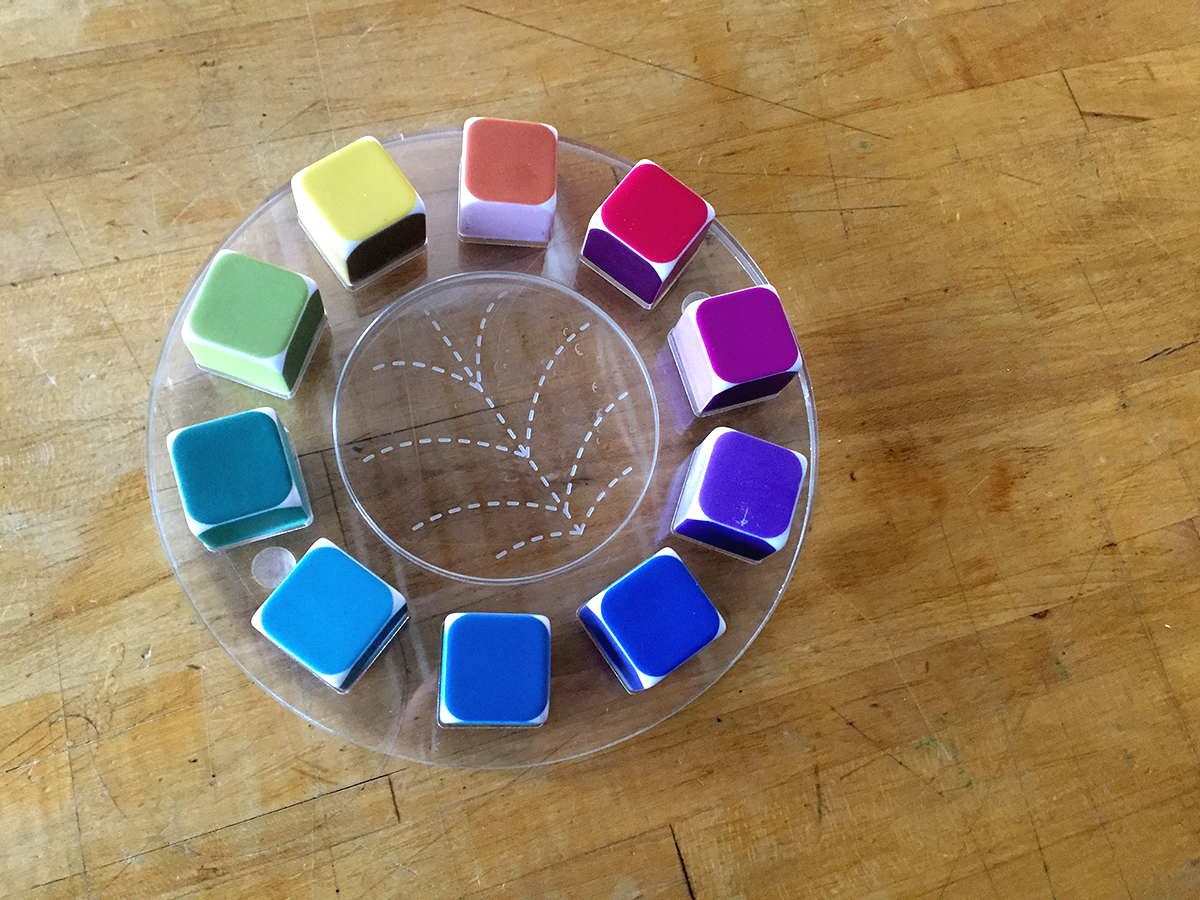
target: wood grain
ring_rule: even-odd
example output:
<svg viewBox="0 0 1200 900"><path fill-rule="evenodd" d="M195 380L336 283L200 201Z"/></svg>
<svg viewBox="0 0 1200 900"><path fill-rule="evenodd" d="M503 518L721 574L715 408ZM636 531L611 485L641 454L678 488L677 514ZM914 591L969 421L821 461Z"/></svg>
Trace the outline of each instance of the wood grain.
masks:
<svg viewBox="0 0 1200 900"><path fill-rule="evenodd" d="M274 0L268 3L89 0L74 5L13 0L0 18L0 661L0 896L51 898L281 897L951 898L1183 898L1200 896L1200 304L1200 6L1154 0L948 0L558 4L477 0L461 5ZM629 157L651 156L705 196L783 294L813 376L822 436L820 495L808 544L783 602L751 649L716 686L668 722L610 751L539 770L480 773L429 768L367 753L309 725L254 687L199 624L170 573L152 523L144 474L145 404L163 335L196 269L245 215L304 164L353 138L457 125L469 114L530 118Z"/></svg>

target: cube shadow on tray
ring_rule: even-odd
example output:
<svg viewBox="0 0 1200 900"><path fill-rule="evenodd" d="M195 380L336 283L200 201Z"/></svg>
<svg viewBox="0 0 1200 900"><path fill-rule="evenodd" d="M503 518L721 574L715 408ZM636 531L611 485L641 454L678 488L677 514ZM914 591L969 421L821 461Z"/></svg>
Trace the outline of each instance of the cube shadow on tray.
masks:
<svg viewBox="0 0 1200 900"><path fill-rule="evenodd" d="M167 436L168 450L189 529L211 550L217 550L302 528L312 523L313 516L294 450L278 415L271 408L260 408L177 429Z"/></svg>

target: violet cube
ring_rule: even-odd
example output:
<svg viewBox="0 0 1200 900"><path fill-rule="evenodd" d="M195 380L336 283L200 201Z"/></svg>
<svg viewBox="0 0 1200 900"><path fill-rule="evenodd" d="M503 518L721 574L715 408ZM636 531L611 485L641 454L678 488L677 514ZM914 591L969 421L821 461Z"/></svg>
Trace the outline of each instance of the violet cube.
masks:
<svg viewBox="0 0 1200 900"><path fill-rule="evenodd" d="M672 524L673 533L752 562L758 562L781 549L787 541L807 468L807 461L801 453L726 427L717 427L693 451Z"/></svg>
<svg viewBox="0 0 1200 900"><path fill-rule="evenodd" d="M644 307L651 309L667 291L696 251L714 217L713 206L650 160L641 160L626 175L591 217L581 252L583 262Z"/></svg>
<svg viewBox="0 0 1200 900"><path fill-rule="evenodd" d="M771 286L755 286L745 289L701 299L688 305L667 337L692 409L698 417L775 396L794 379L802 364L799 346L778 295Z"/></svg>
<svg viewBox="0 0 1200 900"><path fill-rule="evenodd" d="M665 547L591 599L577 612L580 621L626 689L632 693L652 687L707 646L725 631L725 621L674 550Z"/></svg>

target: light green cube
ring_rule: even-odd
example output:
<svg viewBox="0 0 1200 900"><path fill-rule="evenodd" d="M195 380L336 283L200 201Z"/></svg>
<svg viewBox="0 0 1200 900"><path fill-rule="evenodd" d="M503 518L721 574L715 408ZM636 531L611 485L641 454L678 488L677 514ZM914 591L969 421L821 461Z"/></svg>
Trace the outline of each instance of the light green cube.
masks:
<svg viewBox="0 0 1200 900"><path fill-rule="evenodd" d="M220 251L209 268L183 326L183 340L200 368L282 398L294 397L326 323L325 314L317 283L304 275L231 251Z"/></svg>

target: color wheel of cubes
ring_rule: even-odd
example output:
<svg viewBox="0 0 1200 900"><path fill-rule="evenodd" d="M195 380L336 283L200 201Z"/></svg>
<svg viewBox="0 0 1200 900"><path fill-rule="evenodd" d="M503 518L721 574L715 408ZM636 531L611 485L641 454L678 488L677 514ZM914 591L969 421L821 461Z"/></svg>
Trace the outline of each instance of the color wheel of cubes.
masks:
<svg viewBox="0 0 1200 900"><path fill-rule="evenodd" d="M168 436L168 450L188 527L208 550L217 551L308 527L314 520L295 451L278 412L266 406L177 429ZM208 266L183 324L183 340L200 369L283 399L294 397L327 324L320 291L314 278L225 249ZM319 538L255 613L251 624L278 648L338 692L348 692L409 618L407 598L333 543ZM378 140L366 136L303 169L291 181L300 225L343 285L353 290L421 252L426 244L425 206L420 195ZM749 434L718 426L696 447L689 459L670 526L673 534L753 564L785 546L808 467L804 455ZM709 646L725 631L725 620L675 551L664 547L579 607L577 619L628 692L649 689ZM775 289L763 285L691 301L667 338L694 415L705 416L776 396L802 368L799 346ZM444 727L532 727L546 722L550 708L551 622L537 614L453 613L444 620L437 721ZM642 307L654 308L698 249L715 215L711 205L654 163L644 159L633 167L592 215L580 252L581 260ZM465 122L459 173L458 230L461 241L546 247L556 212L557 131L546 124L474 117Z"/></svg>

